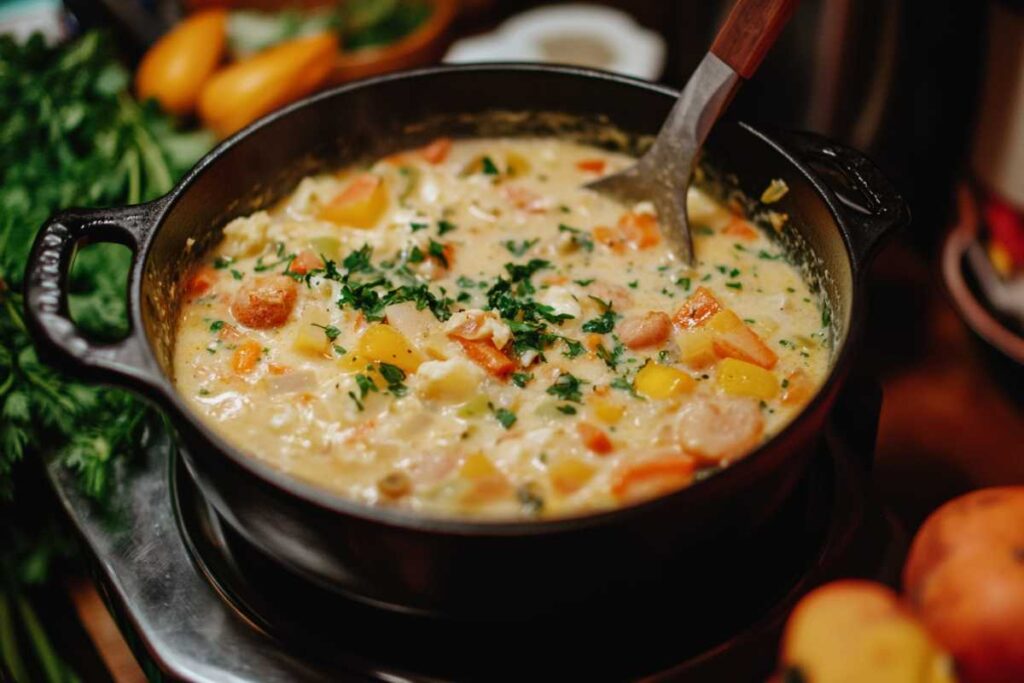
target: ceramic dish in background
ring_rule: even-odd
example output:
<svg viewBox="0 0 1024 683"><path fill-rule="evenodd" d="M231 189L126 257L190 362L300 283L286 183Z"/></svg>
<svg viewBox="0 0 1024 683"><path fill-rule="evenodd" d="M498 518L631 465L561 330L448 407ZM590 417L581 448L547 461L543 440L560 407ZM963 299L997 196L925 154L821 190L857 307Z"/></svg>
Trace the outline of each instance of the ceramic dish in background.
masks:
<svg viewBox="0 0 1024 683"><path fill-rule="evenodd" d="M358 79L434 63L442 56L446 43L447 32L458 11L458 0L424 0L432 6L429 16L407 35L391 43L348 50L343 45L335 66L328 81L328 85L335 85ZM318 11L337 5L337 0L186 0L185 7L189 11L213 7L222 7L232 10L255 10L261 12L274 12L288 9Z"/></svg>
<svg viewBox="0 0 1024 683"><path fill-rule="evenodd" d="M531 10L510 18L493 32L460 40L452 45L444 59L448 63L493 62L513 61L559 63L601 69L648 80L657 80L665 66L665 43L661 36L640 26L626 13L607 7L581 3L577 4L563 4Z"/></svg>
<svg viewBox="0 0 1024 683"><path fill-rule="evenodd" d="M942 277L955 308L965 323L982 342L994 366L996 378L1011 389L1011 394L1020 397L1020 384L1024 379L1024 337L1001 318L984 295L976 267L991 267L979 240L980 228L979 209L974 189L962 184L957 191L957 219L945 240L941 256Z"/></svg>

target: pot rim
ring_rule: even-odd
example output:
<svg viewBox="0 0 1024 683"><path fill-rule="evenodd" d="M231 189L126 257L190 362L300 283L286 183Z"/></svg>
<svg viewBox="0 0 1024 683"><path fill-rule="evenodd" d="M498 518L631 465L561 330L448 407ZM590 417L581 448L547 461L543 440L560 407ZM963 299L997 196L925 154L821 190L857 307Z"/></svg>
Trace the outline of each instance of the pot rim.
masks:
<svg viewBox="0 0 1024 683"><path fill-rule="evenodd" d="M743 122L735 124L770 147L802 175L829 209L842 240L853 281L852 294L845 332L834 347L828 376L813 398L783 429L742 458L706 479L666 494L619 507L569 516L532 520L502 519L469 519L435 516L393 508L371 506L309 483L242 452L210 427L186 405L167 373L157 370L165 404L219 451L213 457L226 457L259 480L320 509L374 523L421 532L459 536L525 536L575 531L600 525L613 518L639 514L686 496L695 497L716 484L748 478L757 461L800 429L810 416L830 403L846 373L862 314L862 298L858 261L849 231L838 201L829 188L803 162L768 135ZM679 93L671 88L632 77L583 67L510 62L432 66L371 78L333 88L287 106L255 122L221 142L195 165L162 200L153 228L137 258L131 284L132 318L136 330L145 330L141 316L142 273L147 266L155 235L160 231L170 210L202 174L244 139L299 110L352 91L376 87L386 83L461 73L517 72L551 74L616 83L645 90L676 99ZM149 337L143 332L145 350L151 367L159 368Z"/></svg>

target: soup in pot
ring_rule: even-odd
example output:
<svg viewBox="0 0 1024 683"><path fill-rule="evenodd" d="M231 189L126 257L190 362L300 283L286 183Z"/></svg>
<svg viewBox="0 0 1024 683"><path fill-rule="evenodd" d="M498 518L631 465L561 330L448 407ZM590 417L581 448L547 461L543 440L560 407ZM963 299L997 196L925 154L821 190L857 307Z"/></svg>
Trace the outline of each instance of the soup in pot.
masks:
<svg viewBox="0 0 1024 683"><path fill-rule="evenodd" d="M435 515L504 518L570 515L611 508L687 486L742 458L790 422L825 380L831 358L826 308L773 240L745 217L693 187L687 197L698 263L692 269L672 255L651 205L626 206L582 188L582 184L630 165L630 157L558 139L445 139L365 165L305 178L289 196L270 209L231 221L221 241L185 281L174 355L175 386L202 420L245 453L297 478L367 504L393 506Z"/></svg>

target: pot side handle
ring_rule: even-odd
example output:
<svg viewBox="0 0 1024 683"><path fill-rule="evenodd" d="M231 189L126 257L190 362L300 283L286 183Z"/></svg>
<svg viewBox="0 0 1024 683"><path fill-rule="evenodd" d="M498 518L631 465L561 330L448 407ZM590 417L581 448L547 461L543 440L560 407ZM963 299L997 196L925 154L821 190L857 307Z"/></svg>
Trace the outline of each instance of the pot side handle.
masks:
<svg viewBox="0 0 1024 683"><path fill-rule="evenodd" d="M90 380L124 385L150 395L160 392L164 380L148 354L146 340L131 319L132 275L129 275L128 293L129 333L124 339L109 344L90 340L81 333L69 315L68 298L68 275L77 247L94 242L110 242L122 244L131 249L133 254L132 273L142 248L146 243L156 216L162 207L162 200L123 208L88 210L70 210L54 214L38 233L32 248L25 274L25 306L26 322L41 357L66 372Z"/></svg>
<svg viewBox="0 0 1024 683"><path fill-rule="evenodd" d="M911 217L909 207L883 172L861 152L813 133L805 132L784 132L782 136L785 147L812 170L817 178L831 191L852 229L849 235L854 256L859 267L867 264L887 238L910 223Z"/></svg>

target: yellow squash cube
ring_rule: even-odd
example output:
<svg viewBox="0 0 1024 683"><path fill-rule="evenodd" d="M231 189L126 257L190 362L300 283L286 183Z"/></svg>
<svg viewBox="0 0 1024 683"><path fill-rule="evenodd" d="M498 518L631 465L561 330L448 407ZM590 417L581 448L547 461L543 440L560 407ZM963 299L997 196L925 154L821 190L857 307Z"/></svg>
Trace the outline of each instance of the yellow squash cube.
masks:
<svg viewBox="0 0 1024 683"><path fill-rule="evenodd" d="M340 225L361 228L372 228L382 216L388 205L388 195L385 183L379 176L367 173L356 176L350 184L321 209L320 218Z"/></svg>
<svg viewBox="0 0 1024 683"><path fill-rule="evenodd" d="M500 476L501 472L497 469L487 456L481 453L473 453L467 457L460 467L459 473L462 478L473 480L481 479L494 476Z"/></svg>
<svg viewBox="0 0 1024 683"><path fill-rule="evenodd" d="M382 323L374 323L367 328L360 338L355 348L345 355L342 361L342 367L347 370L357 372L364 370L368 364L387 363L398 367L408 373L415 372L425 359L422 353L412 346L404 336L392 326Z"/></svg>
<svg viewBox="0 0 1024 683"><path fill-rule="evenodd" d="M594 396L588 401L595 417L602 422L610 425L619 422L625 411L625 406L609 398L602 396Z"/></svg>
<svg viewBox="0 0 1024 683"><path fill-rule="evenodd" d="M330 350L331 343L324 329L310 324L300 324L293 340L293 349L297 352L312 356L324 356L328 354Z"/></svg>
<svg viewBox="0 0 1024 683"><path fill-rule="evenodd" d="M676 340L680 355L680 361L689 367L695 369L703 369L716 363L718 359L714 351L712 334L708 330L701 328L694 328L684 331L677 336Z"/></svg>
<svg viewBox="0 0 1024 683"><path fill-rule="evenodd" d="M635 390L640 394L653 399L668 399L692 392L696 386L696 381L685 372L673 367L652 362L647 364L637 373L634 383Z"/></svg>
<svg viewBox="0 0 1024 683"><path fill-rule="evenodd" d="M558 458L550 467L548 473L553 489L563 495L568 495L580 489L593 477L595 470L594 466L579 458L571 456Z"/></svg>
<svg viewBox="0 0 1024 683"><path fill-rule="evenodd" d="M775 375L771 372L751 363L731 358L727 358L722 360L717 369L717 384L729 395L751 397L767 401L775 397L779 390L779 382Z"/></svg>

